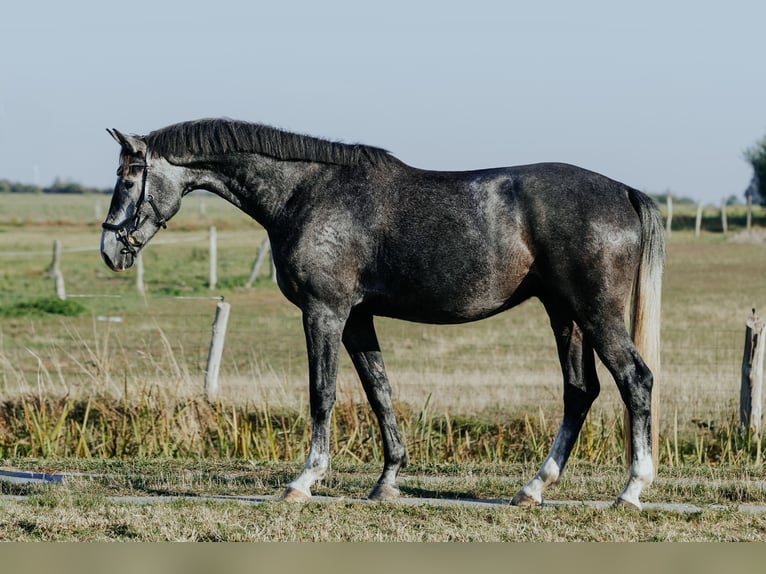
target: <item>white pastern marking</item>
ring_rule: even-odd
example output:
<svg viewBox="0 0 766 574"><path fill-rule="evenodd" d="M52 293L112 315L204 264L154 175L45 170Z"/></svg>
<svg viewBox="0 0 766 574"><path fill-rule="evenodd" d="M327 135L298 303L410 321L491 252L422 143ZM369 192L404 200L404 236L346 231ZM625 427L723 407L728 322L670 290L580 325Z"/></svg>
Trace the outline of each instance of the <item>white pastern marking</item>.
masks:
<svg viewBox="0 0 766 574"><path fill-rule="evenodd" d="M643 449L638 456L636 461L631 465L629 481L619 498L627 501L635 505L636 507L641 508L641 504L639 499L641 492L653 482L654 474L654 469L651 456Z"/></svg>
<svg viewBox="0 0 766 574"><path fill-rule="evenodd" d="M544 462L538 474L539 477L543 480L546 487L556 482L560 476L560 469L557 463L552 458L548 457Z"/></svg>
<svg viewBox="0 0 766 574"><path fill-rule="evenodd" d="M313 456L311 452L304 468L300 475L289 484L289 487L311 495L311 488L315 483L323 478L329 466L329 457L326 455Z"/></svg>
<svg viewBox="0 0 766 574"><path fill-rule="evenodd" d="M542 494L546 488L557 481L560 476L560 467L552 458L547 457L540 469L533 479L522 488L523 492L531 497L538 502L542 502Z"/></svg>

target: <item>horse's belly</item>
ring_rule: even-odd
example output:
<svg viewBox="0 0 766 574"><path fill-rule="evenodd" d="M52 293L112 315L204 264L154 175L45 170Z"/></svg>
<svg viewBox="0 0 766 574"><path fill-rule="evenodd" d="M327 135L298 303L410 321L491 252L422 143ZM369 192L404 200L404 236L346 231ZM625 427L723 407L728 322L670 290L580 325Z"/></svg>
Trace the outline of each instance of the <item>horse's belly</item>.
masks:
<svg viewBox="0 0 766 574"><path fill-rule="evenodd" d="M421 323L446 324L464 323L479 320L494 315L519 303L528 296L521 296L516 284L512 289L480 290L476 288L458 289L435 289L426 292L414 289L392 293L387 295L379 294L365 301L365 305L372 314Z"/></svg>

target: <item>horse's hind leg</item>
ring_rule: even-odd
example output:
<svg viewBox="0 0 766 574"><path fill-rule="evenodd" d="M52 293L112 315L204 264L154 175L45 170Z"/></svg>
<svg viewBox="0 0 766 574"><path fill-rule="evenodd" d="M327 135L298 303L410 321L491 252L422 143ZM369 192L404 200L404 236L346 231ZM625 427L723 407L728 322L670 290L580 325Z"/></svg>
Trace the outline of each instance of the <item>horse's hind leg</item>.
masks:
<svg viewBox="0 0 766 574"><path fill-rule="evenodd" d="M615 322L611 328L607 327L593 332L594 347L614 378L630 418L631 442L631 455L630 474L627 485L616 501L616 505L641 510L640 493L654 481L654 467L651 450L651 395L653 376L622 325Z"/></svg>
<svg viewBox="0 0 766 574"><path fill-rule="evenodd" d="M386 373L371 315L352 312L347 322L343 335L343 342L358 373L369 402L378 420L382 436L385 458L383 473L369 495L370 500L392 500L400 495L395 483L398 471L406 465L406 451L398 430L391 399L391 389Z"/></svg>
<svg viewBox="0 0 766 574"><path fill-rule="evenodd" d="M564 379L564 413L561 425L548 455L536 475L513 498L511 504L520 506L541 505L543 492L548 486L557 482L565 466L590 408L599 393L600 388L597 376L593 349L584 337L582 332L574 321L562 318L548 307L555 336Z"/></svg>

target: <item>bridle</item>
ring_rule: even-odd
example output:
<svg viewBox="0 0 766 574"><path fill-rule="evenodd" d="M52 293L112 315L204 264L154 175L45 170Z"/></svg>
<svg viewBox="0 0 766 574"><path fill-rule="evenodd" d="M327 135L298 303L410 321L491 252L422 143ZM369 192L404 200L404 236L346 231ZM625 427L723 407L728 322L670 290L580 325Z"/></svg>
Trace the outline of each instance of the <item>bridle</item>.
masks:
<svg viewBox="0 0 766 574"><path fill-rule="evenodd" d="M105 230L116 232L117 240L124 245L121 251L122 254L130 254L135 257L143 244L134 238L132 233L136 231L142 223L140 220L140 211L145 200L152 209L155 216L156 224L164 229L167 229L167 222L160 212L153 196L148 193L148 172L151 165L148 160L148 152L147 150L146 159L142 161L129 163L127 167L140 167L143 169L140 195L135 207L133 216L126 219L119 223L115 224L103 222L101 227Z"/></svg>

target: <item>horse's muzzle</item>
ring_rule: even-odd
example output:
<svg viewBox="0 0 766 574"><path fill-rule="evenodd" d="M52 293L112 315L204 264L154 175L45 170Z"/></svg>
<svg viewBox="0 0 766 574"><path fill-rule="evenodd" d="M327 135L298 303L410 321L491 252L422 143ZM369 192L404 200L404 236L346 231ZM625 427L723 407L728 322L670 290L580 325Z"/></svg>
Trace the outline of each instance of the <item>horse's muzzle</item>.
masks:
<svg viewBox="0 0 766 574"><path fill-rule="evenodd" d="M104 230L102 233L100 250L102 259L109 268L114 271L122 271L128 269L134 264L136 256L141 245L136 245L135 249L131 250L126 250L124 243L118 240L118 235L115 231Z"/></svg>

